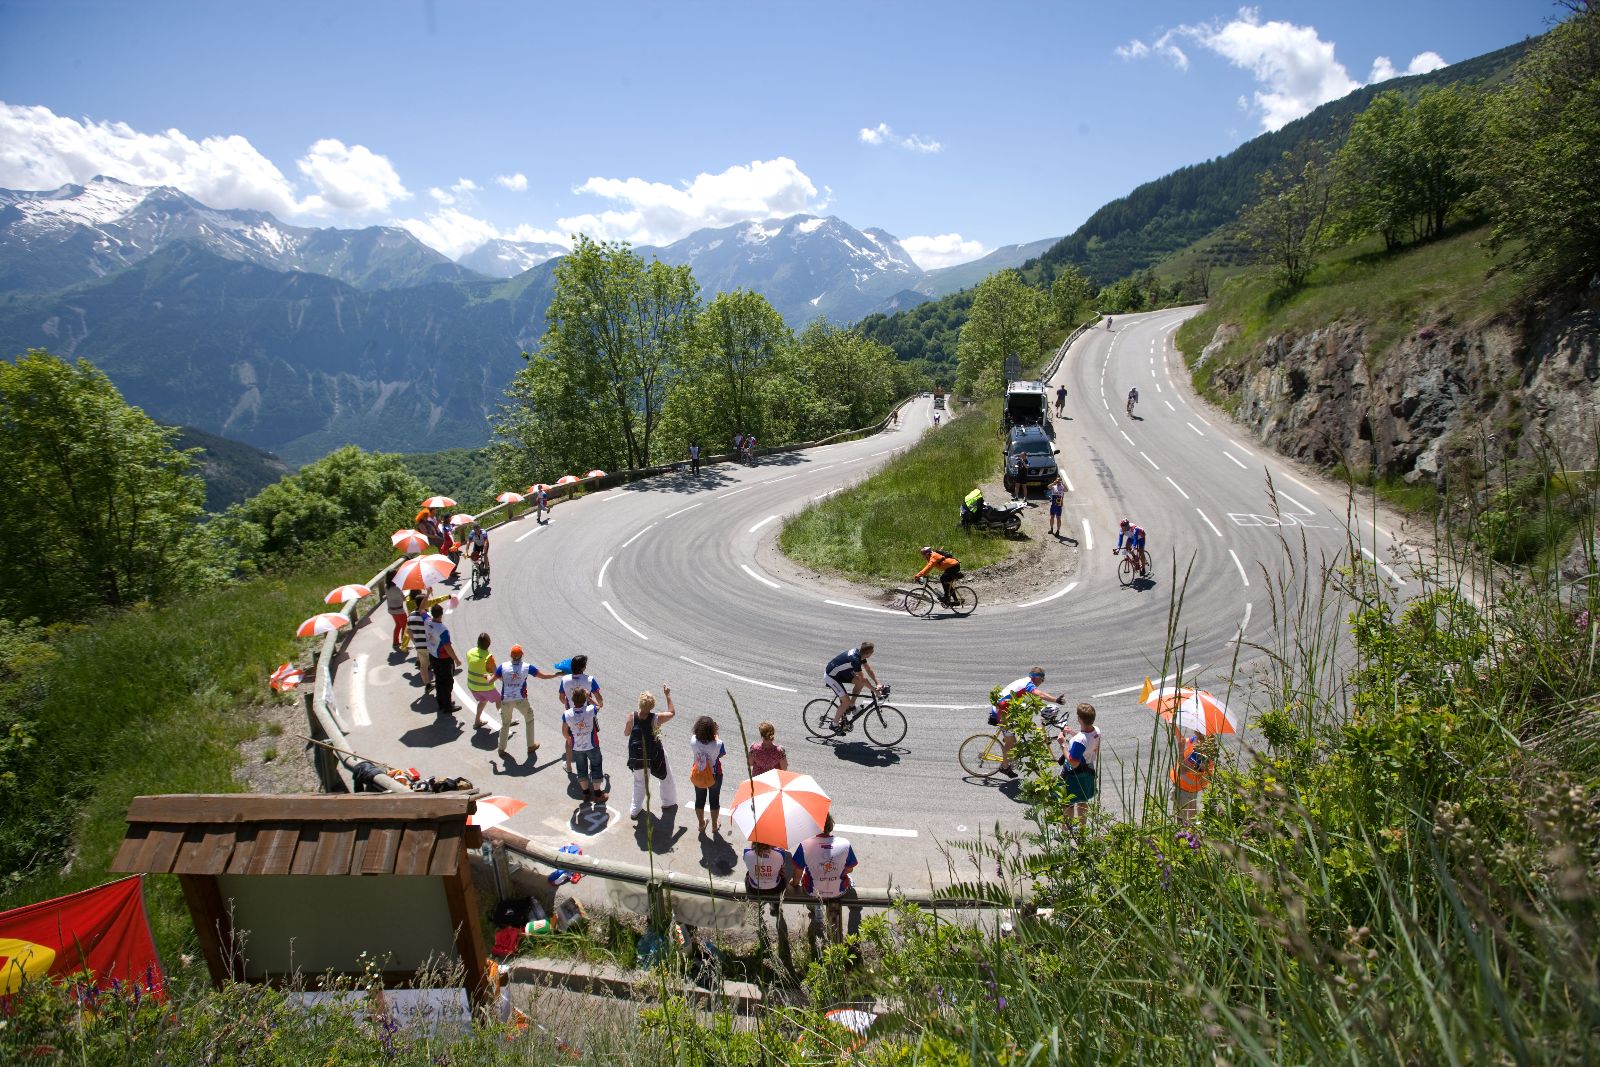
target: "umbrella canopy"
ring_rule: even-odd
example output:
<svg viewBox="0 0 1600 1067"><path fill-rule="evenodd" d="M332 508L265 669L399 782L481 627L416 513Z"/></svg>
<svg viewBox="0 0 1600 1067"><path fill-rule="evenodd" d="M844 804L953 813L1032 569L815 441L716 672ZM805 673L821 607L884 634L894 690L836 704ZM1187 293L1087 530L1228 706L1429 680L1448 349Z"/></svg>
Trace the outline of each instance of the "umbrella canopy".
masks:
<svg viewBox="0 0 1600 1067"><path fill-rule="evenodd" d="M584 477L585 479L605 477L607 473L599 469L594 469L589 471L588 471Z"/></svg>
<svg viewBox="0 0 1600 1067"><path fill-rule="evenodd" d="M359 583L340 585L325 596L325 603L332 604L340 604L361 599L372 594L372 590L369 586Z"/></svg>
<svg viewBox="0 0 1600 1067"><path fill-rule="evenodd" d="M557 486L571 484L578 482L580 480L575 476L569 474L559 478L556 484Z"/></svg>
<svg viewBox="0 0 1600 1067"><path fill-rule="evenodd" d="M430 543L426 535L414 529L395 531L391 536L391 541L397 551L407 555L414 555L425 551L429 548Z"/></svg>
<svg viewBox="0 0 1600 1067"><path fill-rule="evenodd" d="M484 828L497 825L505 821L528 806L526 802L499 795L494 795L476 799L476 810L469 818L469 823Z"/></svg>
<svg viewBox="0 0 1600 1067"><path fill-rule="evenodd" d="M458 513L451 518L451 526L458 526L469 525L477 521L474 515L464 513Z"/></svg>
<svg viewBox="0 0 1600 1067"><path fill-rule="evenodd" d="M821 830L832 801L810 775L774 769L756 776L740 785L734 796L732 810L733 821L749 840L791 850Z"/></svg>
<svg viewBox="0 0 1600 1067"><path fill-rule="evenodd" d="M401 588L408 590L423 590L440 583L450 576L456 568L446 555L432 554L404 561L394 572L393 582Z"/></svg>
<svg viewBox="0 0 1600 1067"><path fill-rule="evenodd" d="M315 615L301 623L295 635L301 637L311 637L332 632L350 625L350 620L342 613L327 612Z"/></svg>
<svg viewBox="0 0 1600 1067"><path fill-rule="evenodd" d="M1147 681L1140 701L1152 709L1164 720L1182 729L1208 735L1237 732L1237 721L1227 705L1207 691L1186 687L1156 689Z"/></svg>
<svg viewBox="0 0 1600 1067"><path fill-rule="evenodd" d="M507 491L497 495L496 499L498 502L507 504L521 502L525 499L524 495L513 491Z"/></svg>
<svg viewBox="0 0 1600 1067"><path fill-rule="evenodd" d="M541 491L548 491L553 487L546 483L536 483L527 488L527 493L531 495Z"/></svg>
<svg viewBox="0 0 1600 1067"><path fill-rule="evenodd" d="M291 690L297 687L303 679L303 673L296 667L289 663L283 663L270 675L269 684L274 691L282 692Z"/></svg>
<svg viewBox="0 0 1600 1067"><path fill-rule="evenodd" d="M454 499L442 495L430 497L421 503L421 507L433 509L446 509L456 507L457 503Z"/></svg>

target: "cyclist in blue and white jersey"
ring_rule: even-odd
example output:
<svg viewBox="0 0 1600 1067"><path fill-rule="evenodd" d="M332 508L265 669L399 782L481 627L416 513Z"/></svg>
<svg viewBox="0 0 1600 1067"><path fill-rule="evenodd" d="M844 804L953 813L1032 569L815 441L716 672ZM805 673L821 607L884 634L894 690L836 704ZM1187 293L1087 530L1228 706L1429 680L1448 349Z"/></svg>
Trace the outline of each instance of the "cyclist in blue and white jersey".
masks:
<svg viewBox="0 0 1600 1067"><path fill-rule="evenodd" d="M1017 697L1025 694L1034 696L1041 700L1061 705L1065 697L1053 695L1039 688L1045 677L1044 668L1035 666L1026 677L1020 678L1001 689L991 710L988 721L991 726L998 726L1003 748L1004 761L999 770L1012 779L1019 776L1011 764L1010 757L1017 740L1015 735L1004 725L1004 715L1010 703Z"/></svg>
<svg viewBox="0 0 1600 1067"><path fill-rule="evenodd" d="M1136 551L1136 561L1142 571L1148 567L1146 551L1146 532L1142 527L1132 524L1128 518L1124 517L1120 522L1119 535L1116 545L1113 549L1114 554L1121 552L1125 544Z"/></svg>
<svg viewBox="0 0 1600 1067"><path fill-rule="evenodd" d="M838 698L838 718L831 723L824 717L823 725L837 729L847 716L852 707L854 699L867 685L862 679L863 673L875 689L881 689L881 685L868 661L874 650L874 644L870 641L863 641L858 647L844 651L833 657L825 667L824 676L825 684Z"/></svg>

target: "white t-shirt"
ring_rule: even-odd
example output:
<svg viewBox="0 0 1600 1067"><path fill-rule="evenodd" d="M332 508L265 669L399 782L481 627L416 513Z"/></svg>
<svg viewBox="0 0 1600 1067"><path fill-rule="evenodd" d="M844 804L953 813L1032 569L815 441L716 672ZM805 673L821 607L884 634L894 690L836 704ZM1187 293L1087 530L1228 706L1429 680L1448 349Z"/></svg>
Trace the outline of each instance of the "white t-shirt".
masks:
<svg viewBox="0 0 1600 1067"><path fill-rule="evenodd" d="M726 751L724 744L718 737L709 742L702 742L692 737L689 743L691 758L691 769L696 770L705 766L709 766L715 769Z"/></svg>
<svg viewBox="0 0 1600 1067"><path fill-rule="evenodd" d="M834 835L830 837L819 835L802 842L794 857L797 866L806 873L808 886L811 892L820 899L840 896L849 884L845 870L857 863L850 841L842 836Z"/></svg>
<svg viewBox="0 0 1600 1067"><path fill-rule="evenodd" d="M1093 769L1097 766L1101 736L1099 730L1092 728L1087 731L1079 731L1073 736L1067 746L1067 754L1073 758L1083 761L1083 767L1076 768L1069 762L1068 769Z"/></svg>
<svg viewBox="0 0 1600 1067"><path fill-rule="evenodd" d="M587 691L592 695L600 693L599 683L592 676L586 673L576 673L563 676L559 686L559 692L565 704L570 704L572 693L581 689Z"/></svg>
<svg viewBox="0 0 1600 1067"><path fill-rule="evenodd" d="M562 719L570 732L573 751L587 751L597 747L597 711L594 705L585 703L581 708L575 707L563 712Z"/></svg>
<svg viewBox="0 0 1600 1067"><path fill-rule="evenodd" d="M538 668L527 662L513 660L498 665L496 671L502 682L502 697L506 700L516 700L527 699L527 684Z"/></svg>
<svg viewBox="0 0 1600 1067"><path fill-rule="evenodd" d="M777 848L769 849L764 855L751 848L747 848L742 855L747 872L747 881L756 889L769 891L776 888L784 879L789 862L788 854Z"/></svg>

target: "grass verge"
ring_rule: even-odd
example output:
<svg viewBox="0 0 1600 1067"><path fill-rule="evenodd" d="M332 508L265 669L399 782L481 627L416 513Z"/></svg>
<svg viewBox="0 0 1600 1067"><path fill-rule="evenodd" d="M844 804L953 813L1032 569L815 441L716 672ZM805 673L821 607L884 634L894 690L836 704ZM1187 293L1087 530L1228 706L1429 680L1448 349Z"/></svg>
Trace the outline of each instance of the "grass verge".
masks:
<svg viewBox="0 0 1600 1067"><path fill-rule="evenodd" d="M856 579L902 582L922 566L917 550L933 543L957 555L967 572L1008 558L1018 543L992 533L975 533L962 529L958 518L961 501L976 485L998 478L1001 455L996 404L981 405L925 435L921 441L861 484L804 510L786 522L778 544L787 555L806 566Z"/></svg>

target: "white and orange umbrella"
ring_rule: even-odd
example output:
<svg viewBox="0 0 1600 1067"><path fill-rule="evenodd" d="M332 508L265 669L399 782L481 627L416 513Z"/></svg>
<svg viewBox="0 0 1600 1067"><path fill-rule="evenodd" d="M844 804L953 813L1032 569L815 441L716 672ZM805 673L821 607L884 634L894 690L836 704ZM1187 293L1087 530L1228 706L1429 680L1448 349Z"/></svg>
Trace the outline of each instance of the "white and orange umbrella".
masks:
<svg viewBox="0 0 1600 1067"><path fill-rule="evenodd" d="M581 480L572 474L561 476L555 484L558 486L576 483Z"/></svg>
<svg viewBox="0 0 1600 1067"><path fill-rule="evenodd" d="M1164 720L1181 729L1207 735L1233 733L1237 731L1237 721L1228 706L1209 692L1189 687L1155 688L1147 678L1141 693L1141 702L1152 709Z"/></svg>
<svg viewBox="0 0 1600 1067"><path fill-rule="evenodd" d="M586 473L584 477L586 479L606 477L606 472L599 469L593 469Z"/></svg>
<svg viewBox="0 0 1600 1067"><path fill-rule="evenodd" d="M733 798L732 815L735 824L751 842L759 842L790 850L820 831L831 805L831 800L810 775L773 769L756 776L740 785Z"/></svg>
<svg viewBox="0 0 1600 1067"><path fill-rule="evenodd" d="M313 616L301 623L295 635L301 637L311 637L332 632L350 625L350 621L344 614L332 612L325 612Z"/></svg>
<svg viewBox="0 0 1600 1067"><path fill-rule="evenodd" d="M291 664L286 662L279 666L270 676L269 685L274 691L285 692L296 688L303 679L303 671Z"/></svg>
<svg viewBox="0 0 1600 1067"><path fill-rule="evenodd" d="M456 507L457 503L454 499L441 495L430 497L422 502L420 506L432 509L446 509Z"/></svg>
<svg viewBox="0 0 1600 1067"><path fill-rule="evenodd" d="M358 583L352 583L339 586L325 596L325 603L332 604L340 604L361 599L372 594L371 588L364 584Z"/></svg>
<svg viewBox="0 0 1600 1067"><path fill-rule="evenodd" d="M527 488L527 493L531 495L541 491L548 491L553 487L546 483L536 483Z"/></svg>
<svg viewBox="0 0 1600 1067"><path fill-rule="evenodd" d="M396 530L391 536L391 542L398 552L408 555L414 555L425 551L430 547L430 543L426 535L414 529Z"/></svg>
<svg viewBox="0 0 1600 1067"><path fill-rule="evenodd" d="M450 521L452 526L460 526L469 525L476 522L476 517L470 514L464 513L458 513L452 517Z"/></svg>
<svg viewBox="0 0 1600 1067"><path fill-rule="evenodd" d="M485 828L497 825L505 821L528 806L526 802L499 795L493 795L476 799L476 809L469 819L470 824Z"/></svg>
<svg viewBox="0 0 1600 1067"><path fill-rule="evenodd" d="M496 500L501 503L506 504L521 502L525 499L524 495L513 491L507 491L497 495Z"/></svg>
<svg viewBox="0 0 1600 1067"><path fill-rule="evenodd" d="M401 588L408 590L422 590L441 583L455 571L455 565L447 556L436 553L404 561L396 568L392 581Z"/></svg>

